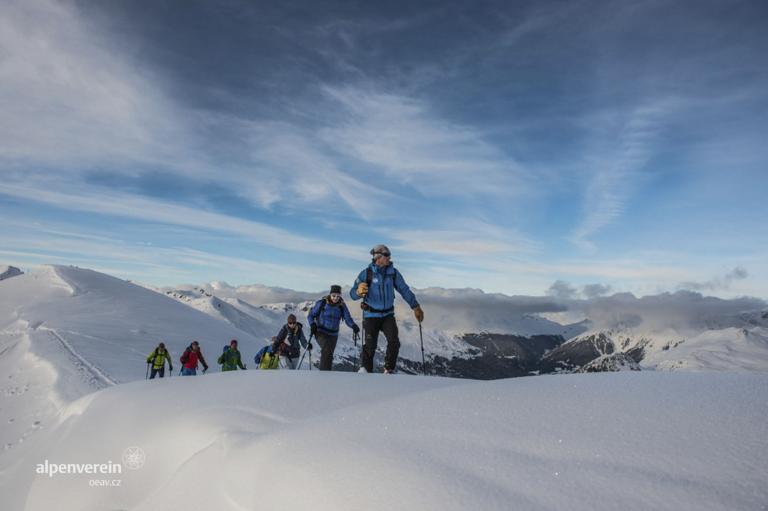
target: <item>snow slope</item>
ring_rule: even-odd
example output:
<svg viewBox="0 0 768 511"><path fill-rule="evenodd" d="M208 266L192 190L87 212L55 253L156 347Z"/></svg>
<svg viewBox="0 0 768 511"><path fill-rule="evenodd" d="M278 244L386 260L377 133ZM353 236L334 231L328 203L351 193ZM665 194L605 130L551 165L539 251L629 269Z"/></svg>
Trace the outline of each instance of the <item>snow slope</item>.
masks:
<svg viewBox="0 0 768 511"><path fill-rule="evenodd" d="M287 509L336 510L340 509L489 510L605 510L628 509L669 510L762 510L768 500L768 453L765 418L768 414L768 377L757 375L666 373L616 373L534 377L486 382L437 378L310 372L248 371L160 381L141 381L109 388L70 404L32 450L7 477L17 492L12 496L28 510L178 509L204 510ZM147 460L140 470L123 470L120 487L91 488L89 475L35 475L36 463L118 462L126 447L141 447Z"/></svg>
<svg viewBox="0 0 768 511"><path fill-rule="evenodd" d="M19 449L42 428L48 427L51 419L66 403L99 389L116 383L144 379L146 366L145 359L158 342L164 341L176 362L184 347L194 338L201 342L212 371L219 371L215 362L223 344L237 337L246 356L257 351L264 343L225 323L152 291L100 273L71 267L50 266L35 272L0 281L0 422L0 444L5 452ZM1 457L0 472L6 467L7 458Z"/></svg>

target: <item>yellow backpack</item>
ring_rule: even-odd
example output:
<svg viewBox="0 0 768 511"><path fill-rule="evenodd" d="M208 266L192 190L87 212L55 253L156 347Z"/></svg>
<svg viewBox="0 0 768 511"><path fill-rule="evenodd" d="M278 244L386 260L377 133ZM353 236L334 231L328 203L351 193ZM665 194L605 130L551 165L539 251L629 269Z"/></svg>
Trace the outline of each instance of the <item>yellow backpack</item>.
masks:
<svg viewBox="0 0 768 511"><path fill-rule="evenodd" d="M279 369L279 355L267 352L262 355L261 360L259 364L259 369Z"/></svg>

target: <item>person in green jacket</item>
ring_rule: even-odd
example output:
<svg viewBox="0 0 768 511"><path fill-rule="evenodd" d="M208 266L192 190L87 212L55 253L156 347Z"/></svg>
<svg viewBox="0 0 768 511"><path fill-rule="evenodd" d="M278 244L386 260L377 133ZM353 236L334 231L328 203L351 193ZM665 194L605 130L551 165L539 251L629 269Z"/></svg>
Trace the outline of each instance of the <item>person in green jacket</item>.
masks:
<svg viewBox="0 0 768 511"><path fill-rule="evenodd" d="M164 377L165 364L166 360L168 363L169 371L173 371L170 353L167 350L163 342L161 342L150 354L147 358L147 364L151 364L151 372L150 379L154 379L158 373L161 379Z"/></svg>
<svg viewBox="0 0 768 511"><path fill-rule="evenodd" d="M229 346L225 346L223 353L218 359L218 363L222 365L222 371L231 371L239 369L244 370L247 368L242 362L240 353L237 347L238 345L238 341L233 339Z"/></svg>

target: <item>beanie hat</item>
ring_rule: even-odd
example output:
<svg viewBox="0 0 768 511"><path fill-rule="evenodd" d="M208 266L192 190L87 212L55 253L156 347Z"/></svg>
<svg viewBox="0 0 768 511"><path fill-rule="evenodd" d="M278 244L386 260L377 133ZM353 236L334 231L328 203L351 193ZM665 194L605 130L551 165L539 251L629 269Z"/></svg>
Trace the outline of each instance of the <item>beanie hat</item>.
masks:
<svg viewBox="0 0 768 511"><path fill-rule="evenodd" d="M341 294L342 290L340 285L332 285L330 289L330 294Z"/></svg>

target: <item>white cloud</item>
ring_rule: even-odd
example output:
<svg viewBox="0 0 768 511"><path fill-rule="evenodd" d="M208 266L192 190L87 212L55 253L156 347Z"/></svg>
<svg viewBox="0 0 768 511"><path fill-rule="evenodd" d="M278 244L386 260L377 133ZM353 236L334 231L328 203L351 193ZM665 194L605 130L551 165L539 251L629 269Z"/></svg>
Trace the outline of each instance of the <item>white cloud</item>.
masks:
<svg viewBox="0 0 768 511"><path fill-rule="evenodd" d="M416 189L424 196L449 196L472 197L478 194L482 196L511 196L524 193L526 188L520 166L510 157L486 141L482 133L475 129L447 121L432 113L426 104L416 99L393 94L366 91L358 88L341 88L325 87L326 95L343 108L343 116L320 133L324 140L346 156L372 165L400 183Z"/></svg>
<svg viewBox="0 0 768 511"><path fill-rule="evenodd" d="M140 161L159 163L165 161L170 153L182 154L173 147L188 134L183 124L176 123L176 115L170 103L149 84L142 72L106 46L107 39L95 33L92 25L84 22L77 10L68 4L44 0L26 1L12 0L3 4L3 14L0 18L0 46L3 50L0 62L0 109L4 113L0 122L0 158L8 162L33 162L56 166L59 172L78 172L74 164L97 165Z"/></svg>
<svg viewBox="0 0 768 511"><path fill-rule="evenodd" d="M483 257L495 258L533 251L536 247L535 243L516 231L480 221L459 220L450 222L450 226L427 229L391 229L381 230L389 237L396 240L391 249L422 255L452 256L458 258L471 258L479 268L483 266Z"/></svg>
<svg viewBox="0 0 768 511"><path fill-rule="evenodd" d="M71 210L82 211L114 216L151 223L162 223L237 235L275 248L297 252L328 255L344 258L358 258L360 251L359 247L296 234L288 230L278 228L262 223L152 199L113 193L106 193L99 189L91 189L80 187L77 191L73 190L64 191L67 187L57 187L58 191L52 191L50 185L13 185L0 182L0 193L30 201L39 202Z"/></svg>
<svg viewBox="0 0 768 511"><path fill-rule="evenodd" d="M559 299L566 300L575 298L578 293L577 289L568 283L562 280L557 280L551 285L547 291L546 295L552 296Z"/></svg>
<svg viewBox="0 0 768 511"><path fill-rule="evenodd" d="M677 288L695 291L717 291L730 289L731 285L734 281L743 280L748 277L748 273L745 268L738 266L724 275L716 277L704 282L696 282L690 281L681 283Z"/></svg>

